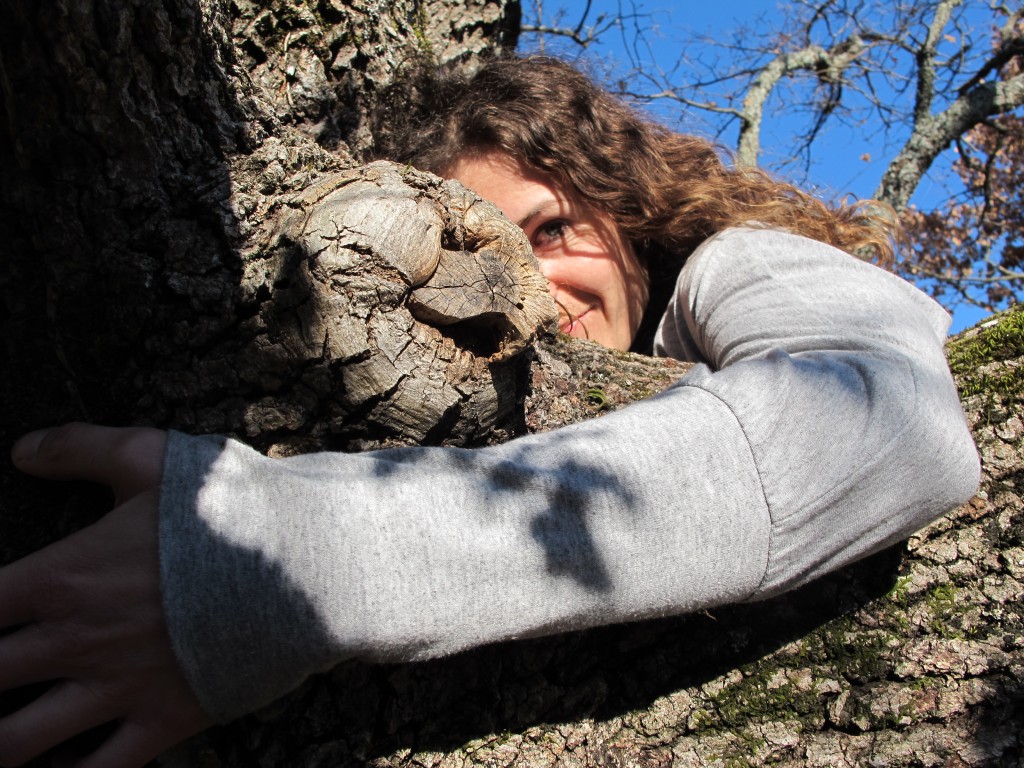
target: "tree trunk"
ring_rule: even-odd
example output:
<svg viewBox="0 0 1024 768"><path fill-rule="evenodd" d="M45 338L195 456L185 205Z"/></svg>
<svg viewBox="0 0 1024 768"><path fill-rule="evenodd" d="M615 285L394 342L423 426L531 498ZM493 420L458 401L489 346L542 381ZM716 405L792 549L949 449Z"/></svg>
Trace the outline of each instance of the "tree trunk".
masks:
<svg viewBox="0 0 1024 768"><path fill-rule="evenodd" d="M426 442L475 445L575 421L660 389L683 371L678 365L608 352L590 344L543 339L546 295L529 291L528 248L457 187L393 165L357 169L354 156L373 141L364 127L371 100L405 62L424 55L471 61L489 49L514 45L518 6L515 2L292 2L0 0L0 79L5 127L0 134L0 320L7 363L0 391L0 436L7 443L27 429L74 419L235 434L271 453ZM346 664L265 710L201 737L166 758L168 764L238 766L642 764L957 765L1014 764L1021 756L1024 541L1021 398L1022 317L1019 311L955 351L970 417L985 458L986 486L977 500L912 539L908 552L891 551L781 599L694 616L480 649L450 659L415 665ZM2 558L12 560L89 519L103 504L7 470L0 473L4 503ZM435 289L476 283L492 285L498 306ZM395 205L402 229L374 211ZM508 261L525 266L512 278L494 266ZM434 403L413 417L412 402Z"/></svg>
<svg viewBox="0 0 1024 768"><path fill-rule="evenodd" d="M75 419L112 424L146 423L196 432L226 432L246 438L266 450L387 444L420 440L429 426L378 428L368 414L386 398L338 394L329 403L320 396L337 390L344 363L362 362L364 377L384 377L369 348L330 346L321 336L354 318L325 305L347 295L350 304L365 304L366 290L390 291L396 308L409 297L402 275L338 290L339 277L279 239L297 215L295 195L355 164L346 142L365 146L368 100L408 62L425 54L472 63L481 53L515 44L516 2L377 2L261 3L179 0L154 3L77 0L40 4L22 0L1 0L0 71L4 130L0 131L0 287L6 375L0 385L0 438L9 443L25 430ZM470 418L497 427L517 398L512 354L461 354L465 323L446 328L446 346L422 368L448 386L438 396L439 442L480 442L482 430L457 436ZM4 470L5 530L0 556L10 561L84 521L53 491ZM448 225L436 227L438 235L467 237L440 198L421 188L426 204ZM479 377L492 377L492 404L477 407L471 397L478 384L459 384L460 366ZM61 510L50 525L39 523L40 493L46 507ZM414 388L402 360L390 384ZM385 240L387 221L378 220L372 241ZM459 248L489 248L483 241Z"/></svg>

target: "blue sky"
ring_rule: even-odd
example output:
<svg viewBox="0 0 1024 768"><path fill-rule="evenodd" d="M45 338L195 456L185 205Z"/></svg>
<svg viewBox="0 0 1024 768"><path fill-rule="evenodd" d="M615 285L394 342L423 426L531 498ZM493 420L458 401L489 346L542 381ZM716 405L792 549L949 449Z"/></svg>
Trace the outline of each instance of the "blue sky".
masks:
<svg viewBox="0 0 1024 768"><path fill-rule="evenodd" d="M708 58L732 55L725 52L717 53L710 44L692 41L700 35L714 41L727 41L736 30L776 30L781 22L781 0L720 0L716 2L679 2L672 4L663 0L607 2L592 1L588 18L591 23L603 12L614 18L622 9L635 10L645 16L638 23L646 30L640 46L633 29L610 29L582 55L600 68L616 63L620 72L629 70L630 53L644 65L670 69L683 56ZM847 195L870 198L896 148L883 146L871 125L847 126L837 123L830 124L817 142L810 167L780 164L789 157L794 135L807 126L803 115L783 109L778 97L770 103L762 133L761 164L829 198ZM662 101L648 107L665 123L677 129L714 137L716 128L705 114ZM941 159L918 188L912 201L926 210L946 199L955 187L947 172L951 156ZM587 4L585 0L547 0L544 5L545 20L550 23L561 9L561 25L575 26ZM986 313L961 304L954 309L953 333L976 323ZM579 48L549 36L546 40L547 51L579 55ZM716 138L727 147L735 147L737 127L733 126ZM528 37L524 41L527 51L537 44Z"/></svg>

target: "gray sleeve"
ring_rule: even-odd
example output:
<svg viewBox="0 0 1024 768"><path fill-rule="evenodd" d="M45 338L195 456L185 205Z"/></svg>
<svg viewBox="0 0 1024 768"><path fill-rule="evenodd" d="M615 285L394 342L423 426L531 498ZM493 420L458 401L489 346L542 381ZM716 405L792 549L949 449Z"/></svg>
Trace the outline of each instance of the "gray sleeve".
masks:
<svg viewBox="0 0 1024 768"><path fill-rule="evenodd" d="M714 240L689 263L670 314L705 360L678 387L604 418L478 451L426 448L268 459L233 441L171 434L161 495L161 564L165 609L176 654L208 713L226 721L286 693L308 675L348 658L416 661L485 643L668 614L754 598L794 585L886 544L970 496L978 480L977 460L942 357L942 312L903 282L808 241L774 233L739 230Z"/></svg>
<svg viewBox="0 0 1024 768"><path fill-rule="evenodd" d="M731 409L748 439L772 521L768 568L756 599L795 587L895 542L973 495L980 478L979 461L943 351L950 316L934 301L898 277L816 241L781 231L740 228L725 231L705 243L685 266L655 342L659 353L694 355L707 364L696 366L685 383L712 393Z"/></svg>

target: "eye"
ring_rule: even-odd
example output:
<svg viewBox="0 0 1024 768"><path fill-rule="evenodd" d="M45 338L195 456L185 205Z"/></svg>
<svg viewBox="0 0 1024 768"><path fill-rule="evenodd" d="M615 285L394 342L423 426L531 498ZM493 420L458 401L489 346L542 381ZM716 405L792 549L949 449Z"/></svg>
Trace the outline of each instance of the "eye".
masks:
<svg viewBox="0 0 1024 768"><path fill-rule="evenodd" d="M533 234L534 246L545 246L561 239L565 237L569 228L569 222L561 219L556 219L542 224L535 229Z"/></svg>

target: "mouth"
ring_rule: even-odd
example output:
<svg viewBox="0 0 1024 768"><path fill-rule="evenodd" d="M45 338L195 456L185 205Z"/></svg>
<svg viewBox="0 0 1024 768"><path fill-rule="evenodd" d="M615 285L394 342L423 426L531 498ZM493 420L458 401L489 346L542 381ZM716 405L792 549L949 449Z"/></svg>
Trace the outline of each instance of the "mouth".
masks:
<svg viewBox="0 0 1024 768"><path fill-rule="evenodd" d="M559 330L563 333L570 335L576 330L581 329L586 333L586 328L582 321L595 307L590 306L583 310L580 314L576 315L566 312L566 317L559 322Z"/></svg>

